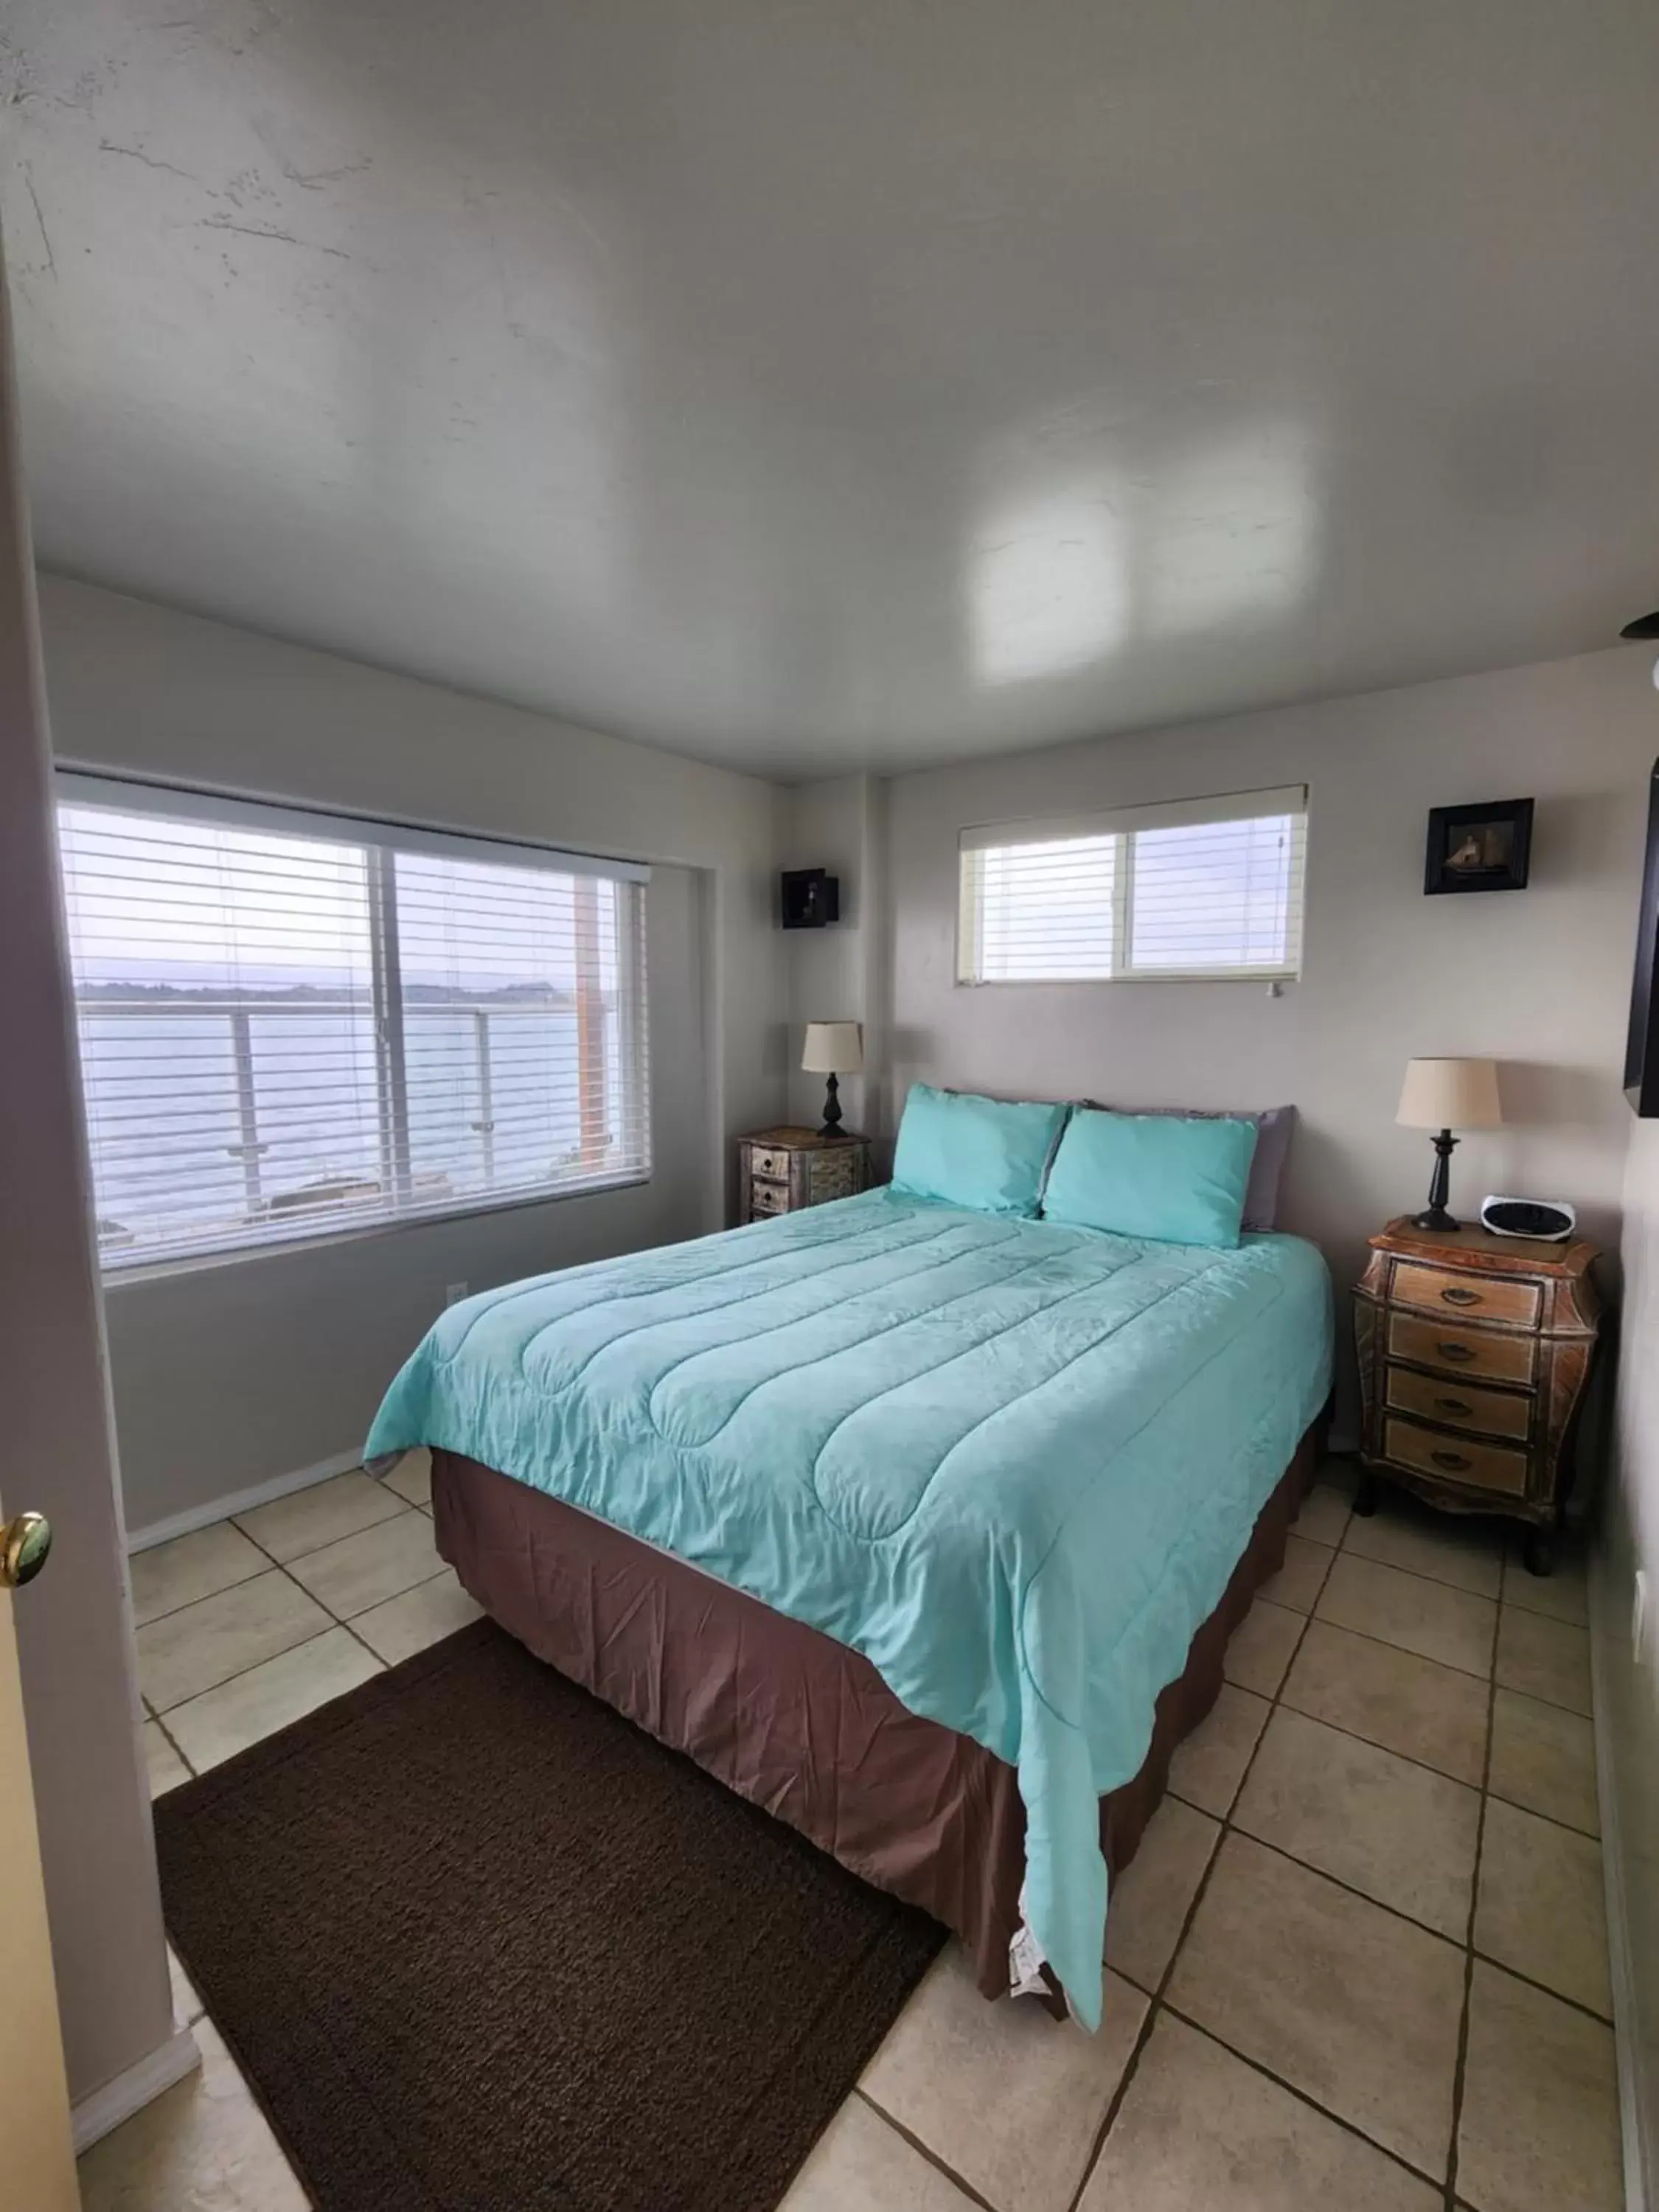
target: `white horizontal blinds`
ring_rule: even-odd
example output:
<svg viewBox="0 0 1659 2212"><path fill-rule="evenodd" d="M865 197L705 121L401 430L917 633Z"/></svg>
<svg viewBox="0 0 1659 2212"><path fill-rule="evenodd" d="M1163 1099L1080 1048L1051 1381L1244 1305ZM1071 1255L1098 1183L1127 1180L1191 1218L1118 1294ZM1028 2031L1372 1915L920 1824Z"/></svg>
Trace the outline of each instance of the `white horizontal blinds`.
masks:
<svg viewBox="0 0 1659 2212"><path fill-rule="evenodd" d="M644 1173L649 1152L645 1089L637 1074L644 1048L641 888L607 879L398 854L395 865L410 1169L416 1194L504 1194Z"/></svg>
<svg viewBox="0 0 1659 2212"><path fill-rule="evenodd" d="M1224 821L1144 830L1133 833L1127 966L1130 973L1177 975L1246 973L1292 975L1299 967L1305 809Z"/></svg>
<svg viewBox="0 0 1659 2212"><path fill-rule="evenodd" d="M963 854L963 881L964 978L972 981L1086 980L1112 975L1119 841L1112 836L1010 844L971 849Z"/></svg>
<svg viewBox="0 0 1659 2212"><path fill-rule="evenodd" d="M643 882L549 866L453 859L441 842L416 854L398 849L398 833L343 823L322 836L259 830L257 808L171 814L171 794L141 793L131 808L111 804L108 787L62 778L66 793L90 789L96 804L61 803L61 840L100 1249L112 1268L287 1240L420 1212L638 1178L647 1170Z"/></svg>
<svg viewBox="0 0 1659 2212"><path fill-rule="evenodd" d="M60 809L61 842L100 1241L108 1260L139 1259L277 1235L299 1194L327 1188L357 1200L379 1173L380 1088L368 890L362 848L70 805Z"/></svg>
<svg viewBox="0 0 1659 2212"><path fill-rule="evenodd" d="M1053 822L994 825L963 833L958 975L968 982L1295 975L1300 969L1307 814L1306 787L1296 787Z"/></svg>

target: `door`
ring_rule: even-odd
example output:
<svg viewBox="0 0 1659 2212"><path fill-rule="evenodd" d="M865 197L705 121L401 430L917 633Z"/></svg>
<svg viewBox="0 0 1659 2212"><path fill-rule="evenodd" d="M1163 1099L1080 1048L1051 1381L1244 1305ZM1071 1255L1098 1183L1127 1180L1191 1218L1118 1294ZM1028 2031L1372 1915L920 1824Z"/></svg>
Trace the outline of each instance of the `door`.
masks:
<svg viewBox="0 0 1659 2212"><path fill-rule="evenodd" d="M79 2203L70 2142L69 2108L12 1621L12 1594L0 1586L0 2201L40 2212L75 2212ZM25 1589L20 1602L43 1602L43 1591ZM6 1533L0 1529L0 1559L5 1553Z"/></svg>
<svg viewBox="0 0 1659 2212"><path fill-rule="evenodd" d="M0 1498L0 2205L43 2212L75 2212L80 2203L72 2149L68 2092L14 1626L13 1584L21 1604L47 1603L50 1583L35 1584L50 1532L29 1528L22 1515L26 1497ZM40 738L30 665L37 660L28 543L16 470L9 328L3 266L0 264L0 805L27 810L27 797L16 769L37 757ZM15 1225L19 1180L28 1171L10 1144L0 1147L0 1224ZM25 958L28 951L10 931L0 944L0 964ZM70 1192L68 1234L80 1234L78 1194Z"/></svg>
<svg viewBox="0 0 1659 2212"><path fill-rule="evenodd" d="M143 1763L83 1130L57 860L43 671L18 447L5 270L0 263L0 1399L5 1439L0 1534L0 2207L6 2212L70 2212L78 2203L69 2100L88 2135L179 2076L196 2055L190 2037L173 2033ZM40 1551L21 1516L32 1506L51 1515L58 1540L43 1578L21 1586Z"/></svg>

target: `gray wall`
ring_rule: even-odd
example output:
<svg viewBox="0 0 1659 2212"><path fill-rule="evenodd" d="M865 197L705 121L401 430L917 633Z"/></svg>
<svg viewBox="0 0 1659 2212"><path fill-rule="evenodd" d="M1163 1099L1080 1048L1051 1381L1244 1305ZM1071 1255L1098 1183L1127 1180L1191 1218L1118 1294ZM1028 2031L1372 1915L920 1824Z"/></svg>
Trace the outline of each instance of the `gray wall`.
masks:
<svg viewBox="0 0 1659 2212"><path fill-rule="evenodd" d="M840 921L820 930L793 932L786 937L789 1001L789 1113L792 1120L811 1127L820 1121L825 1093L824 1078L799 1068L805 1027L808 1021L849 1019L864 1027L865 1072L840 1079L846 1129L872 1131L880 1117L879 1091L884 1051L882 977L887 960L883 839L888 785L884 780L860 773L793 787L784 793L781 867L823 866L840 882Z"/></svg>
<svg viewBox="0 0 1659 2212"><path fill-rule="evenodd" d="M1648 653L1622 648L1589 657L904 776L891 785L892 1090L896 1108L914 1078L1009 1093L1247 1108L1293 1101L1304 1116L1291 1155L1282 1224L1320 1240L1342 1282L1352 1280L1371 1231L1424 1200L1431 1160L1428 1138L1393 1121L1406 1060L1418 1054L1489 1054L1501 1060L1508 1127L1464 1139L1453 1161L1453 1209L1471 1211L1489 1189L1571 1198L1616 1279L1620 1188L1630 1119L1620 1087L1649 772L1659 739ZM969 823L1306 781L1311 792L1304 975L1275 1000L1261 983L1129 983L961 988L954 972L958 830ZM1522 893L1426 899L1421 890L1426 811L1432 805L1528 793L1538 799L1532 882Z"/></svg>
<svg viewBox="0 0 1659 2212"><path fill-rule="evenodd" d="M361 1235L112 1286L107 1301L126 1522L138 1531L252 1486L355 1452L382 1388L442 1304L445 1285L463 1279L475 1287L723 1225L733 1133L777 1120L784 1104L785 963L772 912L781 796L771 785L55 578L43 579L41 600L55 746L60 758L114 770L497 834L526 836L653 863L648 928L655 1172L644 1188Z"/></svg>

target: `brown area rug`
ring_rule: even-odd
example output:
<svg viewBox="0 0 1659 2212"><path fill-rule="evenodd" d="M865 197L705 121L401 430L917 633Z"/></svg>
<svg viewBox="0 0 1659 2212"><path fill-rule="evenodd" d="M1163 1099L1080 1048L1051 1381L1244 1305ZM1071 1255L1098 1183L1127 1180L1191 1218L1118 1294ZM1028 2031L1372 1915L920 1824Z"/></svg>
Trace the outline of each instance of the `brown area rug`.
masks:
<svg viewBox="0 0 1659 2212"><path fill-rule="evenodd" d="M769 2212L944 1940L936 1923L871 1887L533 1658L490 1622L481 1620L158 1801L154 1808L167 1920L175 1947L321 2212Z"/></svg>

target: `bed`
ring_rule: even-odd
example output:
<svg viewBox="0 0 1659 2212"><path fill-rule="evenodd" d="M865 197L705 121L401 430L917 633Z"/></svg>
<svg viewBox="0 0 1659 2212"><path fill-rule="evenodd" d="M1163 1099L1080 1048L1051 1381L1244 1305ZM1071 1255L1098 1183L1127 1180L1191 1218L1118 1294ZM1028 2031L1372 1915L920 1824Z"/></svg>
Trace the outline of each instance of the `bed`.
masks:
<svg viewBox="0 0 1659 2212"><path fill-rule="evenodd" d="M1109 1866L1123 1865L1163 1788L1170 1751L1215 1697L1225 1637L1282 1553L1330 1387L1330 1279L1316 1249L1294 1237L1247 1236L1235 1250L1182 1247L945 1206L885 1188L690 1243L542 1277L465 1301L443 1315L392 1385L367 1447L376 1465L418 1443L433 1447L437 1542L475 1597L532 1649L875 1881L931 1909L968 1942L987 1995L1050 1977L1086 2025L1098 2022Z"/></svg>

